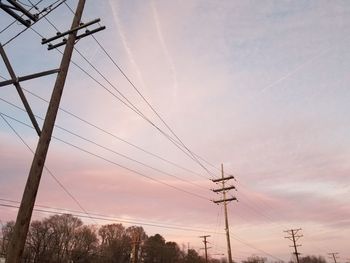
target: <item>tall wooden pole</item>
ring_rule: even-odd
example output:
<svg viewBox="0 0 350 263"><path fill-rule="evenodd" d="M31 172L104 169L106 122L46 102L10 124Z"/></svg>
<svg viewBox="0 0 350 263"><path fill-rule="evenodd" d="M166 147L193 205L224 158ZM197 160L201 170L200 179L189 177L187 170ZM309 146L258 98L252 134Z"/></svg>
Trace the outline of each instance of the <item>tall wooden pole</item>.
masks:
<svg viewBox="0 0 350 263"><path fill-rule="evenodd" d="M231 248L230 239L229 229L228 218L228 214L226 196L226 190L224 190L223 193L224 206L225 224L226 237L227 241L227 245L228 257L229 263L230 263L234 262L232 260ZM222 179L224 179L224 173L223 164L221 164L221 167ZM225 189L225 180L222 180L222 188Z"/></svg>
<svg viewBox="0 0 350 263"><path fill-rule="evenodd" d="M76 30L69 35L65 48L60 66L60 71L57 76L50 102L45 119L42 130L31 167L23 195L20 207L18 212L13 234L10 242L6 259L6 263L20 263L28 231L37 193L49 146L62 94L76 38L77 32ZM85 0L79 0L74 18L72 23L71 30L79 26L85 3Z"/></svg>

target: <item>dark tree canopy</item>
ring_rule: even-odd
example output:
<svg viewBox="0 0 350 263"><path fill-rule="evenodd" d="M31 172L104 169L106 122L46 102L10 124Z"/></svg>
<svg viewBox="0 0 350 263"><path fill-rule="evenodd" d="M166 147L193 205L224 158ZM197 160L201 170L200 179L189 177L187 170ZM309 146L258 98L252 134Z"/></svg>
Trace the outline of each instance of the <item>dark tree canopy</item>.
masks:
<svg viewBox="0 0 350 263"><path fill-rule="evenodd" d="M166 241L162 235L158 234L148 237L143 228L139 226L131 226L127 228L121 224L116 223L99 226L89 225L84 225L80 219L69 214L55 215L39 220L33 221L30 226L21 263L142 263L205 263L204 257L199 255L197 251L193 249L182 251L176 242ZM8 222L1 228L0 245L0 257L6 255L7 247L13 231L14 222ZM326 263L325 259L321 257L311 256L302 257L300 263ZM252 256L241 262L244 263L266 263L266 258ZM227 263L226 258L218 259L210 258L210 252L208 263Z"/></svg>
<svg viewBox="0 0 350 263"><path fill-rule="evenodd" d="M300 259L300 263L326 263L326 261L324 257L320 256L306 256L301 258Z"/></svg>

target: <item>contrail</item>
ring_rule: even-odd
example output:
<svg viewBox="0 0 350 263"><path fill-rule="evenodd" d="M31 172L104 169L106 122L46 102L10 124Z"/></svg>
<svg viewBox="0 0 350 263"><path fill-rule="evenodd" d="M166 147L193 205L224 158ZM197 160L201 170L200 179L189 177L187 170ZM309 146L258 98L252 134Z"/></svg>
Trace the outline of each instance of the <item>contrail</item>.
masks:
<svg viewBox="0 0 350 263"><path fill-rule="evenodd" d="M116 24L118 31L120 37L122 41L122 43L125 49L130 62L136 71L137 76L144 90L146 87L145 82L141 73L140 69L137 64L135 59L134 58L132 51L129 45L128 44L127 39L122 28L118 15L118 12L115 7L116 1L109 0L108 2L111 7L112 12L115 24Z"/></svg>
<svg viewBox="0 0 350 263"><path fill-rule="evenodd" d="M177 94L178 87L178 83L176 71L174 63L172 58L166 45L162 32L160 22L158 16L158 14L154 1L151 1L151 5L153 13L153 16L156 27L157 32L159 40L161 44L162 50L169 64L173 80L174 95L176 96Z"/></svg>
<svg viewBox="0 0 350 263"><path fill-rule="evenodd" d="M331 48L327 48L327 49L321 51L316 54L316 55L302 63L292 70L280 78L270 84L262 89L261 88L261 93L263 93L267 90L273 87L293 75L300 70L315 60L328 52Z"/></svg>

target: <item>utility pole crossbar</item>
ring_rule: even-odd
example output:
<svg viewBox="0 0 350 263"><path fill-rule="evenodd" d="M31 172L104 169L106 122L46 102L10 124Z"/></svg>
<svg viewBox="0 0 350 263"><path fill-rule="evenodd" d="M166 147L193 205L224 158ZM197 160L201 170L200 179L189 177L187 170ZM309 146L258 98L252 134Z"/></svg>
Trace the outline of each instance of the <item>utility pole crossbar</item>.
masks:
<svg viewBox="0 0 350 263"><path fill-rule="evenodd" d="M12 80L7 80L0 82L0 87L6 86L8 85L17 83L30 80L33 79L45 76L57 73L59 72L59 69L52 69L54 70L50 70L41 72L28 75L27 75L20 77L16 77L16 79L15 80L11 79Z"/></svg>
<svg viewBox="0 0 350 263"><path fill-rule="evenodd" d="M232 179L235 179L234 176L231 175L231 176L219 178L217 179L212 179L212 182L216 182L214 183L219 182L220 182Z"/></svg>
<svg viewBox="0 0 350 263"><path fill-rule="evenodd" d="M213 189L212 191L216 193L224 191L226 191L234 189L236 190L236 187L234 186L231 186L227 187L219 189Z"/></svg>
<svg viewBox="0 0 350 263"><path fill-rule="evenodd" d="M238 199L235 197L230 197L232 198L228 198L220 200L214 200L213 202L217 204L225 202L228 202L233 201Z"/></svg>
<svg viewBox="0 0 350 263"><path fill-rule="evenodd" d="M98 23L100 22L100 18L93 20L87 23L80 23L80 26L79 26L75 28L64 32L65 33L57 32L56 36L52 37L48 39L43 38L41 44L45 44L57 39L58 39L71 33L75 33L74 32L86 27L87 27L93 24Z"/></svg>
<svg viewBox="0 0 350 263"><path fill-rule="evenodd" d="M51 50L66 44L68 39L62 37L72 34L76 34L75 39L75 41L87 36L103 30L107 27L101 26L95 29L91 30L86 29L85 33L78 35L78 31L89 26L100 22L99 18L86 23L80 23L79 26L73 28L69 30L62 33L61 32L57 32L56 34L57 35L47 39L43 37L41 44L48 44L48 50ZM52 41L59 39L59 38L63 38L62 41L56 44L51 44Z"/></svg>

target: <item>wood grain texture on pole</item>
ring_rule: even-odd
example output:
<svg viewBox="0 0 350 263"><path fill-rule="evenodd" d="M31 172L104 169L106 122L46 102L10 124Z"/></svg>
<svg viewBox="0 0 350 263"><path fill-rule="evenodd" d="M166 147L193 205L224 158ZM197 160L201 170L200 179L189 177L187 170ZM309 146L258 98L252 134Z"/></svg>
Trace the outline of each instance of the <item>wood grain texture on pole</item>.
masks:
<svg viewBox="0 0 350 263"><path fill-rule="evenodd" d="M71 58L74 47L77 31L75 31L69 35L60 65L60 71L56 79L50 102L42 129L42 130L31 167L23 195L20 207L18 212L13 234L8 248L8 252L6 258L6 263L20 263L28 231L38 189L48 150L58 110L65 82L68 71ZM72 29L79 26L85 3L85 0L79 0L74 18L71 27Z"/></svg>

